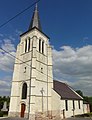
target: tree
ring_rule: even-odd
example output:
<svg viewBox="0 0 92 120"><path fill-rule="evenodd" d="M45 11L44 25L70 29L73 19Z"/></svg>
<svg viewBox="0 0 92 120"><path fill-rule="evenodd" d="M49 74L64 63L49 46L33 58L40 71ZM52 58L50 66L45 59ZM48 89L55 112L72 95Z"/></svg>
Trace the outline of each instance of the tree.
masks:
<svg viewBox="0 0 92 120"><path fill-rule="evenodd" d="M77 93L82 97L83 97L83 92L80 90L76 90Z"/></svg>

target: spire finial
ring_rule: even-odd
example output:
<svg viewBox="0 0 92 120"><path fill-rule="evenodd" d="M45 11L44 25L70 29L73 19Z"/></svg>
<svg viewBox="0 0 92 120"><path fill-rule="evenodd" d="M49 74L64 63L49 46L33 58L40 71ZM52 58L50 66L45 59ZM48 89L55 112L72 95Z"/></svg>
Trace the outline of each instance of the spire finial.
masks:
<svg viewBox="0 0 92 120"><path fill-rule="evenodd" d="M36 27L40 30L42 30L41 27L39 16L38 11L38 6L36 2L34 12L32 18L29 28L29 30L33 28L34 27Z"/></svg>

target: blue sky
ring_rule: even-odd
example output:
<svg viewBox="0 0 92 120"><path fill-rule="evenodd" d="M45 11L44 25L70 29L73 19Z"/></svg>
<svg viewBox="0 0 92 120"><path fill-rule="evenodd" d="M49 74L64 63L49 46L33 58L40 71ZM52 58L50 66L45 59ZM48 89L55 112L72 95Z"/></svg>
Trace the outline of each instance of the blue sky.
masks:
<svg viewBox="0 0 92 120"><path fill-rule="evenodd" d="M61 45L69 45L75 47L80 47L86 44L91 44L92 40L92 33L91 35L92 27L92 1L90 0L60 0L58 1L54 0L53 2L48 0L44 1L41 0L39 3L39 10L42 27L44 32L49 36L50 36L51 42L58 50ZM1 0L0 7L0 16L1 14L0 22L1 24L5 21L13 16L34 2L34 0L21 0L23 1L19 0L14 1L10 0L9 1ZM27 30L30 22L34 7L33 7L12 21L2 28L0 30L1 33L12 34L14 34L15 30L17 29L24 32L25 31ZM85 41L84 38L87 38ZM16 41L20 42L17 40L16 40Z"/></svg>
<svg viewBox="0 0 92 120"><path fill-rule="evenodd" d="M41 0L38 5L39 9L40 18L43 31L45 33L50 37L50 42L53 47L53 68L54 78L60 80L64 82L66 82L74 88L76 89L80 89L85 93L83 94L92 96L91 92L89 91L92 91L91 87L92 83L91 79L92 69L91 57L92 55L91 50L92 52L92 0L57 0L59 1L53 0L54 1L49 0L43 1L45 0ZM34 6L28 10L6 25L1 28L0 29L0 47L4 48L10 52L14 55L15 55L16 47L19 42L19 35L27 30L30 23L34 8ZM34 0L10 0L8 1L4 0L0 0L0 25L1 25L6 21L36 1ZM0 57L3 59L0 62L0 82L1 80L0 85L2 89L0 90L0 94L3 95L10 95L11 77L12 76L14 60L1 51ZM4 92L3 88L7 88ZM59 63L60 65L57 64Z"/></svg>

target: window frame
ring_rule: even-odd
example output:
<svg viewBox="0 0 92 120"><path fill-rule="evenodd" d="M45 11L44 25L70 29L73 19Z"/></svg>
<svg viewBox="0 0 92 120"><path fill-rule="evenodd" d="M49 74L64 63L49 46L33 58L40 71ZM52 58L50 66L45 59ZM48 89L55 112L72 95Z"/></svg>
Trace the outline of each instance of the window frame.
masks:
<svg viewBox="0 0 92 120"><path fill-rule="evenodd" d="M78 104L80 110L81 109L80 100L78 100Z"/></svg>
<svg viewBox="0 0 92 120"><path fill-rule="evenodd" d="M67 112L68 110L68 100L65 100L65 106Z"/></svg>
<svg viewBox="0 0 92 120"><path fill-rule="evenodd" d="M28 39L28 53L30 50L30 45L31 41L30 40L30 36Z"/></svg>
<svg viewBox="0 0 92 120"><path fill-rule="evenodd" d="M27 51L27 38L25 41L25 54Z"/></svg>
<svg viewBox="0 0 92 120"><path fill-rule="evenodd" d="M73 99L73 110L75 110L75 101Z"/></svg>
<svg viewBox="0 0 92 120"><path fill-rule="evenodd" d="M41 52L41 39L39 39L39 52Z"/></svg>
<svg viewBox="0 0 92 120"><path fill-rule="evenodd" d="M42 54L44 54L44 41L42 41Z"/></svg>
<svg viewBox="0 0 92 120"><path fill-rule="evenodd" d="M23 83L22 88L22 94L21 99L27 99L27 83Z"/></svg>

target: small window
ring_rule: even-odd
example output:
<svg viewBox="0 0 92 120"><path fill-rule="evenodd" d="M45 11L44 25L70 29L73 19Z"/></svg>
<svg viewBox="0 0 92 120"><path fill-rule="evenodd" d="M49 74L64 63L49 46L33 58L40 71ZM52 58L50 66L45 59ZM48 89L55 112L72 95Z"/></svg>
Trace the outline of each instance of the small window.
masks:
<svg viewBox="0 0 92 120"><path fill-rule="evenodd" d="M25 82L22 87L22 99L26 99L27 97L27 84Z"/></svg>
<svg viewBox="0 0 92 120"><path fill-rule="evenodd" d="M42 43L42 53L44 53L44 40Z"/></svg>
<svg viewBox="0 0 92 120"><path fill-rule="evenodd" d="M27 52L27 38L25 41L25 52Z"/></svg>
<svg viewBox="0 0 92 120"><path fill-rule="evenodd" d="M24 69L24 73L26 73L26 66Z"/></svg>
<svg viewBox="0 0 92 120"><path fill-rule="evenodd" d="M41 73L43 73L43 68L41 68Z"/></svg>
<svg viewBox="0 0 92 120"><path fill-rule="evenodd" d="M75 104L73 99L73 110L75 110Z"/></svg>
<svg viewBox="0 0 92 120"><path fill-rule="evenodd" d="M80 100L78 100L78 105L80 110Z"/></svg>
<svg viewBox="0 0 92 120"><path fill-rule="evenodd" d="M67 112L68 110L68 100L65 100L65 106Z"/></svg>
<svg viewBox="0 0 92 120"><path fill-rule="evenodd" d="M39 39L39 52L41 52L41 39Z"/></svg>
<svg viewBox="0 0 92 120"><path fill-rule="evenodd" d="M30 38L28 38L29 43L28 46L28 51L30 51Z"/></svg>

